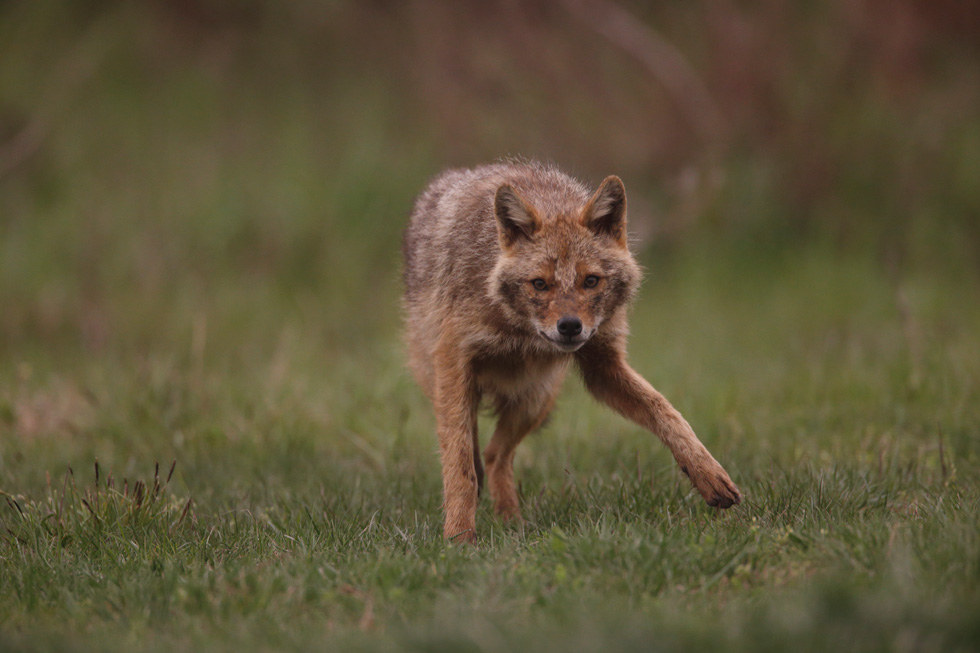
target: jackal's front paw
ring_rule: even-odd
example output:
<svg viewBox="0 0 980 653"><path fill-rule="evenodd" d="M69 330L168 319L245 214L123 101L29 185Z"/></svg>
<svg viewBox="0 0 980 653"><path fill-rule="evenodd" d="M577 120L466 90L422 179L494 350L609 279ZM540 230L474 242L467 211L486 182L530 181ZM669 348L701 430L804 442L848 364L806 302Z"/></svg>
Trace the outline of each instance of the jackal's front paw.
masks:
<svg viewBox="0 0 980 653"><path fill-rule="evenodd" d="M449 542L475 544L476 539L476 533L475 514L470 513L468 510L463 514L447 511L443 526L444 538Z"/></svg>
<svg viewBox="0 0 980 653"><path fill-rule="evenodd" d="M444 524L444 540L455 543L475 544L476 540L476 534L475 523L471 522L459 521L452 523L448 519Z"/></svg>
<svg viewBox="0 0 980 653"><path fill-rule="evenodd" d="M689 477L695 487L703 497L709 506L726 509L740 502L742 498L740 492L724 469L717 462L712 460L710 464L697 471L684 466L680 468Z"/></svg>

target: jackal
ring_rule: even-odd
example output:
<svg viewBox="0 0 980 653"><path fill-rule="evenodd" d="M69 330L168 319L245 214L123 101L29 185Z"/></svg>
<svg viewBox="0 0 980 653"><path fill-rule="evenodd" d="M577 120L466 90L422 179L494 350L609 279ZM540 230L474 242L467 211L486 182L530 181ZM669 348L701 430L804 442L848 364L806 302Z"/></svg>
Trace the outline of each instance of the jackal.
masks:
<svg viewBox="0 0 980 653"><path fill-rule="evenodd" d="M476 503L485 478L477 431L477 412L485 397L500 419L485 451L486 476L495 511L505 519L520 519L512 466L516 446L549 415L567 369L574 360L591 395L658 436L708 504L726 509L742 500L738 489L674 407L626 362L627 308L639 285L640 271L627 246L625 186L617 176L608 176L594 193L556 168L533 162L506 162L465 170L449 170L436 177L417 199L404 238L404 307L411 370L434 406L443 473L445 538L474 541Z"/></svg>

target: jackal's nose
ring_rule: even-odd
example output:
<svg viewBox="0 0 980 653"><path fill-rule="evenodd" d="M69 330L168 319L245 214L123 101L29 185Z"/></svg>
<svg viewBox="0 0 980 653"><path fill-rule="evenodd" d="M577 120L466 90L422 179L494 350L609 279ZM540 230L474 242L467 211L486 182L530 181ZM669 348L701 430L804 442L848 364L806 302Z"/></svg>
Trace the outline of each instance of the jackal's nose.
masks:
<svg viewBox="0 0 980 653"><path fill-rule="evenodd" d="M571 316L566 316L559 319L557 323L557 329L560 335L567 338L573 337L579 335L582 331L583 326L581 321L579 318Z"/></svg>

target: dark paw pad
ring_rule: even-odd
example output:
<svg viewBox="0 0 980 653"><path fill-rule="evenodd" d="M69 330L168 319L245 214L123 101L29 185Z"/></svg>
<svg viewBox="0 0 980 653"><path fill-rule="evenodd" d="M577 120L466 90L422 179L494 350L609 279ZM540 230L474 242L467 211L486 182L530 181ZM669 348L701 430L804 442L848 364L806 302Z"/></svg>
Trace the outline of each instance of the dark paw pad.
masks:
<svg viewBox="0 0 980 653"><path fill-rule="evenodd" d="M736 491L731 494L727 495L716 494L707 502L709 506L726 509L741 502L741 495Z"/></svg>

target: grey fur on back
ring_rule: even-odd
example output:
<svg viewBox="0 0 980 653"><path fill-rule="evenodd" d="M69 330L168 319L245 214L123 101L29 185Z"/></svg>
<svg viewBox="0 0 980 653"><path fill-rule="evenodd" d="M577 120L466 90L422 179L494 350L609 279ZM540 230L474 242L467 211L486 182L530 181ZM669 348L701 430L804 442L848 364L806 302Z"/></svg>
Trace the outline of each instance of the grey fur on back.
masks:
<svg viewBox="0 0 980 653"><path fill-rule="evenodd" d="M403 240L405 299L410 304L433 292L452 302L486 293L483 285L472 281L487 278L495 264L499 248L497 230L493 209L494 194L502 184L509 184L524 197L532 198L542 218L575 212L588 200L590 193L584 185L552 166L534 162L504 162L471 169L447 170L435 178L417 199Z"/></svg>

